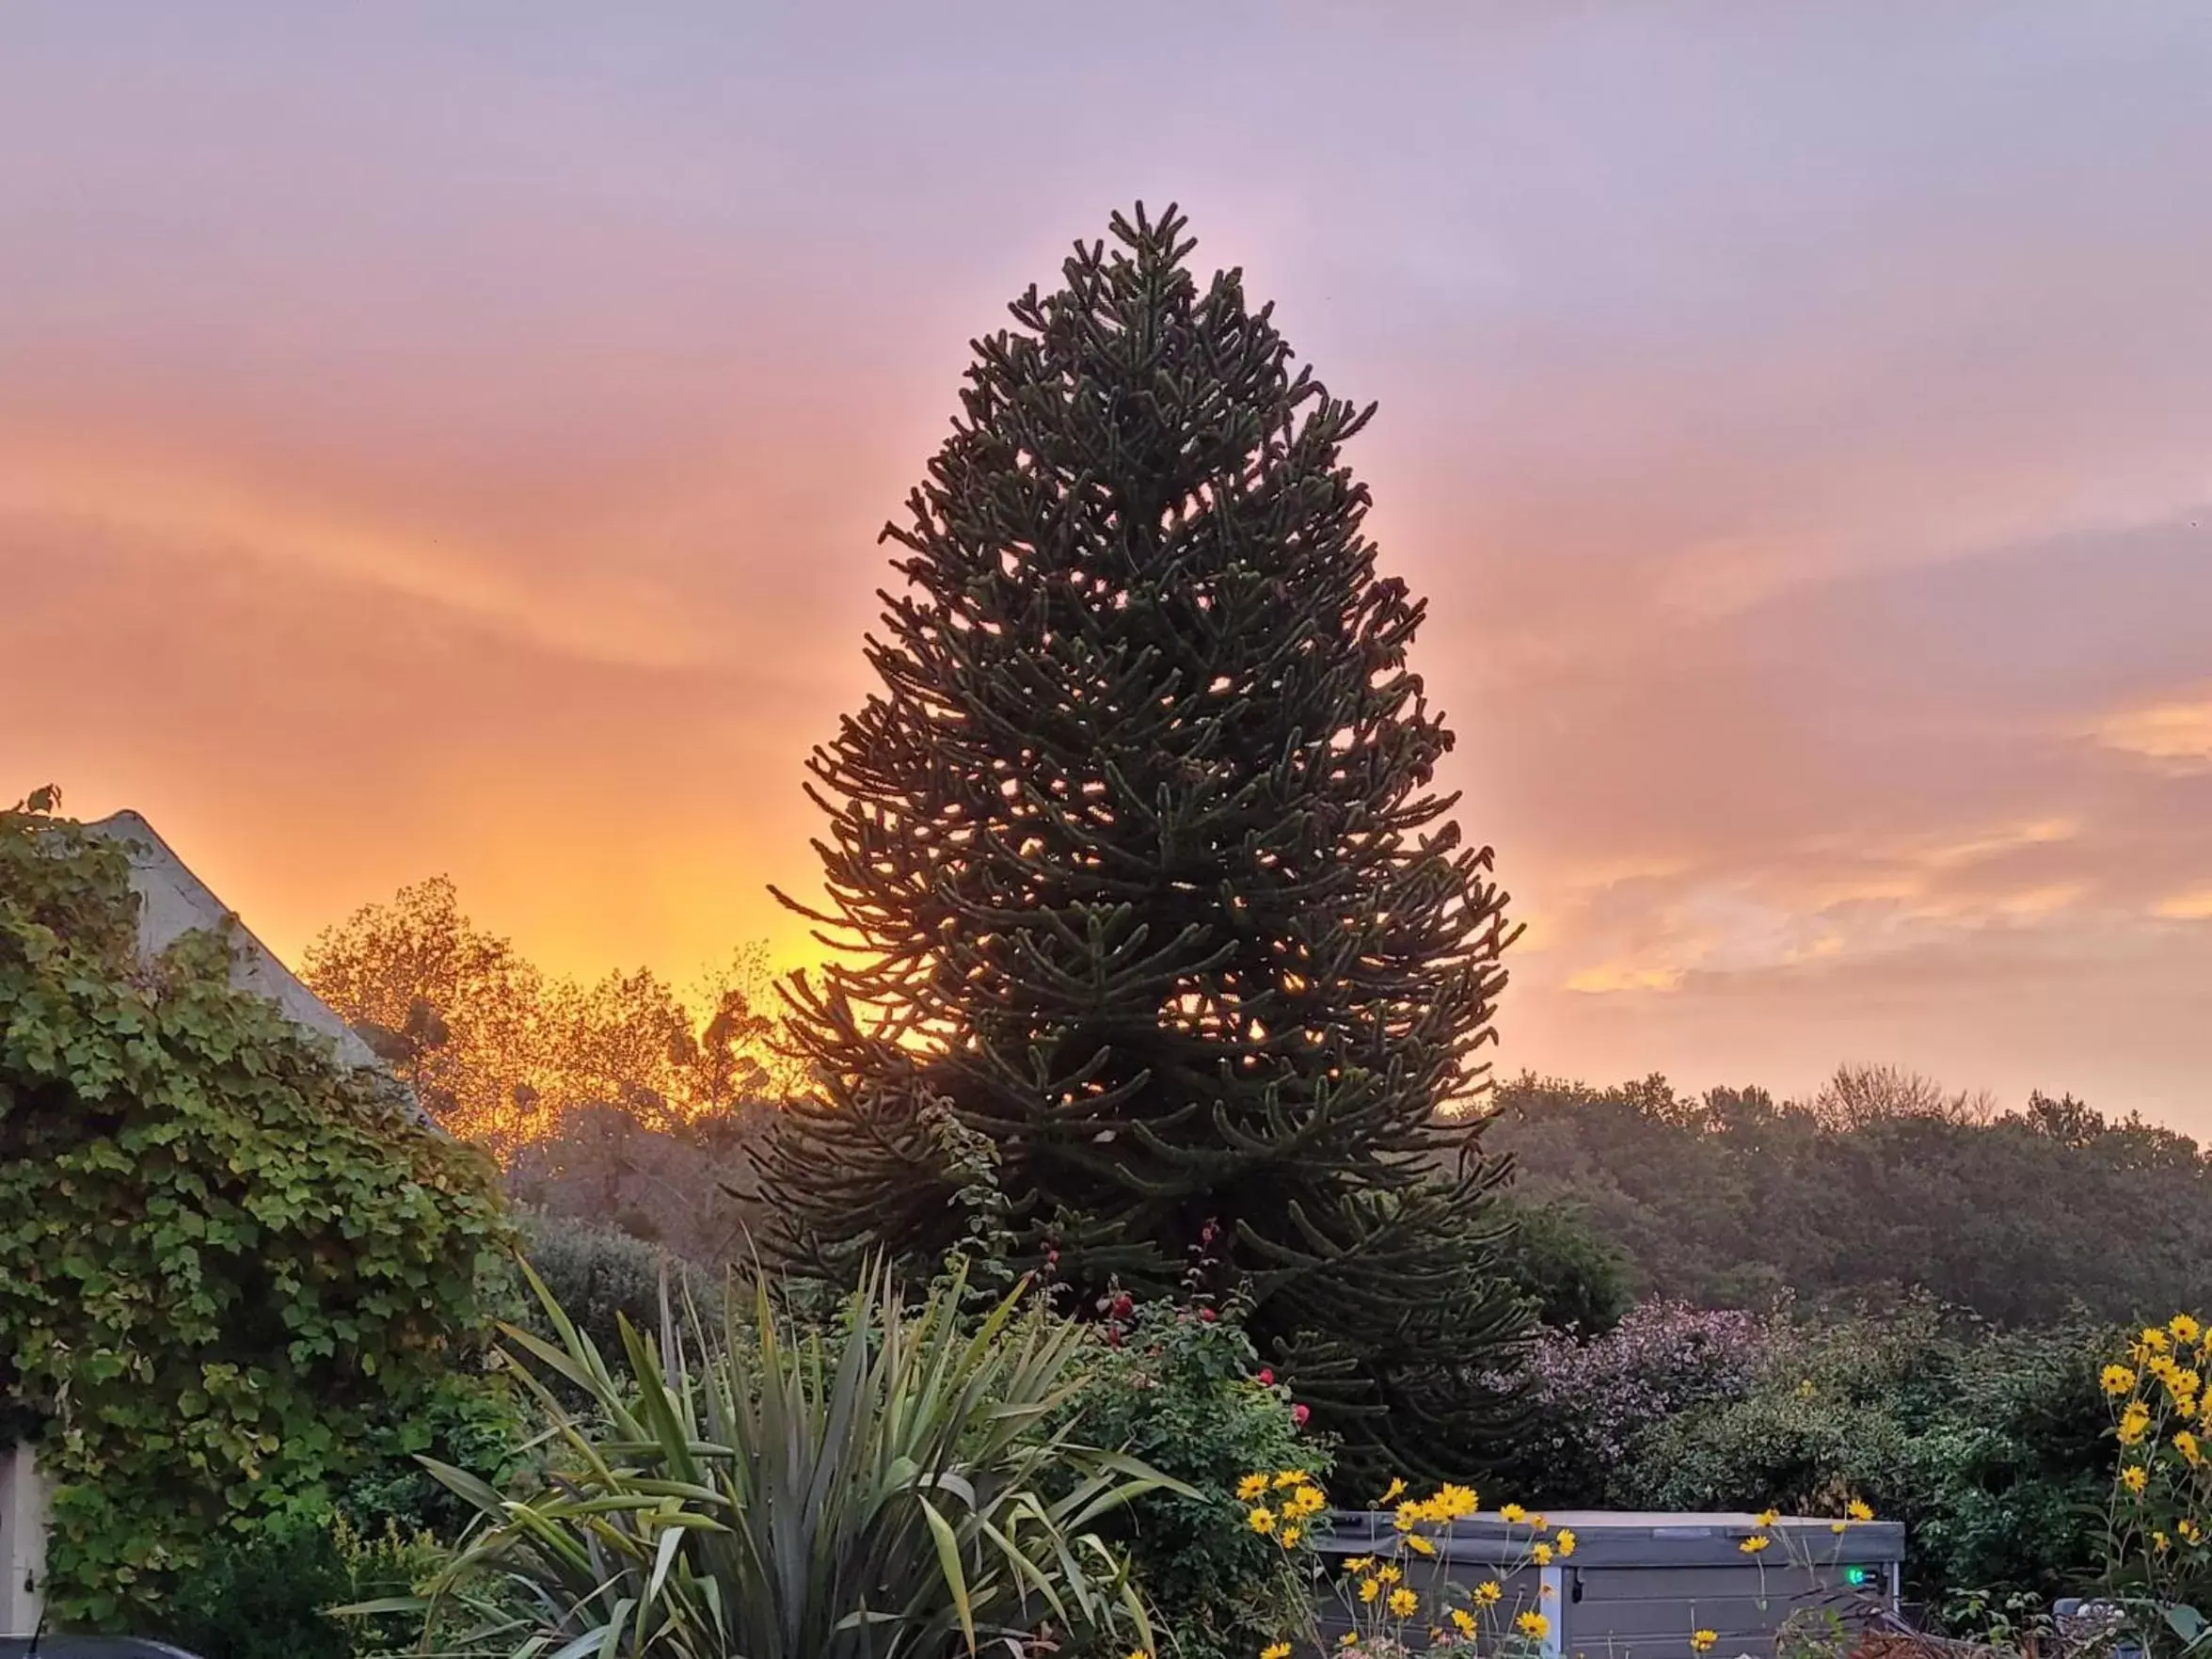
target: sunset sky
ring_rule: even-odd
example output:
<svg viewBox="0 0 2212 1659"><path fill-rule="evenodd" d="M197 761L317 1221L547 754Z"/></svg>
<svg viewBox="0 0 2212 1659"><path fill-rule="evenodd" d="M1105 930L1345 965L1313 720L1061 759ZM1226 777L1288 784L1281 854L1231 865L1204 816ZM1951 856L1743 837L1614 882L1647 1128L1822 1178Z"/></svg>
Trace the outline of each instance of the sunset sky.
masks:
<svg viewBox="0 0 2212 1659"><path fill-rule="evenodd" d="M2173 5L1204 0L900 4L22 2L0 20L0 794L55 781L80 816L133 806L280 952L404 882L448 871L470 912L555 969L653 964L681 978L749 938L800 960L804 939L763 890L812 880L801 759L866 690L859 645L886 570L875 538L947 427L969 343L1120 205L1183 203L1206 266L1235 263L1332 391L1382 407L1348 458L1373 487L1382 559L1432 601L1414 662L1461 735L1452 782L1529 926L1499 1020L1504 1068L1806 1090L1842 1061L1896 1061L2016 1103L2035 1085L2212 1133L2212 8Z"/></svg>

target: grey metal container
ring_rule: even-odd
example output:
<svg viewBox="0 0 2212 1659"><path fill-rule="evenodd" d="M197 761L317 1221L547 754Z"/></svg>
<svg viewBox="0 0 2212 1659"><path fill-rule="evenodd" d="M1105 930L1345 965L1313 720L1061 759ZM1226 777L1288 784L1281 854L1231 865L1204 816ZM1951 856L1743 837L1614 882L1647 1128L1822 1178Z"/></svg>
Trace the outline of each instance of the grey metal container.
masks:
<svg viewBox="0 0 2212 1659"><path fill-rule="evenodd" d="M1777 1634L1790 1618L1858 1628L1876 1610L1896 1611L1904 1541L1902 1523L1854 1523L1839 1535L1828 1519L1789 1517L1762 1529L1749 1513L1552 1512L1548 1517L1550 1538L1570 1529L1577 1542L1571 1556L1540 1568L1526 1564L1532 1533L1488 1512L1456 1523L1437 1542L1435 1558L1406 1557L1407 1576L1427 1609L1440 1605L1444 1582L1466 1587L1492 1578L1503 1587L1500 1616L1540 1610L1551 1622L1543 1646L1554 1659L1694 1659L1693 1633L1710 1629L1717 1637L1707 1659L1774 1655ZM1396 1536L1388 1513L1337 1512L1322 1550L1337 1578L1343 1558L1388 1554ZM1323 1635L1329 1644L1349 1626L1331 1589L1323 1591ZM1741 1547L1756 1532L1771 1539L1768 1548L1754 1556Z"/></svg>

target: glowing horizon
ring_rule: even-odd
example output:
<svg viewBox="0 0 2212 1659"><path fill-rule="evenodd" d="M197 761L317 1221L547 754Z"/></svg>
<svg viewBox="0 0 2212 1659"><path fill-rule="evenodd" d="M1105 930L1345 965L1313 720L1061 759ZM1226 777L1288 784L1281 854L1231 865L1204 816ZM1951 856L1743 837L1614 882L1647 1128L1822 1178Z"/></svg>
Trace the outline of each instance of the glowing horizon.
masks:
<svg viewBox="0 0 2212 1659"><path fill-rule="evenodd" d="M740 15L686 1L623 18L564 1L342 15L225 0L115 29L93 5L17 19L0 77L0 646L18 674L0 723L0 794L55 782L82 817L134 806L289 960L326 924L443 872L476 922L570 978L645 965L678 981L752 940L787 966L820 956L766 889L815 890L802 759L867 689L859 646L888 568L876 542L953 415L969 342L1132 199L1185 206L1205 267L1234 264L1332 391L1382 407L1347 459L1373 488L1383 565L1430 600L1414 661L1461 740L1446 777L1529 928L1500 1013L1499 1069L1808 1090L1842 1061L1895 1062L2017 1104L2035 1086L2212 1132L2202 1079L2212 1008L2212 332L2200 321L2212 231L2172 207L2212 160L2212 17L2178 3L2029 15L2000 5L1624 10L1433 5L1204 10L1141 0L1113 38L994 0L953 18L848 3Z"/></svg>

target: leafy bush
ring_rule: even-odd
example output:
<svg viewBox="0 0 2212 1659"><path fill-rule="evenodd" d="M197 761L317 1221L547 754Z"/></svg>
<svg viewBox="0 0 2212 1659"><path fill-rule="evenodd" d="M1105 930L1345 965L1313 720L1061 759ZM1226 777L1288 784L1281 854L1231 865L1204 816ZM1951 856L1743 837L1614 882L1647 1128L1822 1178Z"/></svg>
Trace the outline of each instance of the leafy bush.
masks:
<svg viewBox="0 0 2212 1659"><path fill-rule="evenodd" d="M1075 1431L1093 1444L1122 1447L1190 1490L1161 1490L1138 1497L1101 1528L1125 1549L1144 1592L1160 1618L1166 1643L1184 1659L1247 1659L1287 1623L1307 1590L1275 1544L1245 1524L1246 1507L1234 1494L1239 1480L1251 1471L1301 1471L1319 1479L1329 1469L1328 1448L1300 1428L1285 1391L1257 1361L1252 1343L1238 1321L1202 1303L1125 1302L1117 1295L1108 1298L1108 1319L1088 1360L1092 1375L1075 1403Z"/></svg>
<svg viewBox="0 0 2212 1659"><path fill-rule="evenodd" d="M1759 1376L1774 1336L1768 1321L1743 1312L1697 1310L1678 1302L1655 1301L1636 1305L1611 1331L1588 1339L1553 1330L1534 1343L1524 1362L1530 1421L1510 1457L1494 1473L1513 1492L1548 1507L1652 1507L1648 1466L1639 1456L1641 1439L1654 1424L1677 1419L1693 1409L1741 1398Z"/></svg>
<svg viewBox="0 0 2212 1659"><path fill-rule="evenodd" d="M208 933L186 934L151 965L139 961L135 903L125 850L52 815L43 800L0 815L0 1395L13 1416L38 1424L40 1461L53 1482L46 1605L58 1624L101 1629L159 1621L166 1594L188 1583L216 1541L326 1514L331 1486L358 1469L380 1425L405 1422L440 1378L466 1364L507 1281L505 1225L489 1160L410 1121L375 1075L345 1070L322 1038L291 1024L273 1003L231 986L229 941Z"/></svg>
<svg viewBox="0 0 2212 1659"><path fill-rule="evenodd" d="M1627 1257L1591 1227L1581 1205L1506 1199L1499 1204L1514 1224L1499 1267L1530 1304L1541 1328L1590 1336L1601 1334L1615 1326L1632 1303Z"/></svg>
<svg viewBox="0 0 2212 1659"><path fill-rule="evenodd" d="M619 1359L624 1351L618 1327L623 1317L641 1330L659 1329L662 1275L665 1267L672 1294L679 1307L687 1291L713 1300L719 1293L696 1268L658 1246L606 1226L538 1213L526 1216L521 1224L525 1256L555 1301L603 1354ZM547 1338L555 1334L533 1301L522 1321Z"/></svg>
<svg viewBox="0 0 2212 1659"><path fill-rule="evenodd" d="M759 1284L748 1317L733 1285L713 1340L697 1316L661 1332L660 1352L622 1320L629 1376L617 1372L537 1284L559 1344L508 1330L558 1435L558 1476L546 1496L509 1493L439 1464L440 1478L481 1511L485 1523L436 1583L426 1610L433 1616L458 1597L508 1610L501 1645L520 1656L552 1648L617 1659L650 1651L741 1652L755 1659L858 1659L881 1653L937 1654L963 1640L1021 1635L1048 1621L1075 1635L1124 1624L1154 1645L1122 1561L1091 1528L1099 1518L1167 1482L1138 1462L1077 1444L1066 1423L1067 1404L1088 1385L1084 1332L1017 1292L973 1326L961 1319L959 1275L909 1311L897 1285L871 1272L828 1332L798 1332ZM572 1415L539 1374L559 1378L591 1396L590 1421Z"/></svg>
<svg viewBox="0 0 2212 1659"><path fill-rule="evenodd" d="M181 1581L161 1618L164 1637L201 1659L352 1659L355 1633L326 1611L349 1600L353 1584L327 1523L297 1519L263 1524L247 1536L225 1535L209 1547L197 1570Z"/></svg>

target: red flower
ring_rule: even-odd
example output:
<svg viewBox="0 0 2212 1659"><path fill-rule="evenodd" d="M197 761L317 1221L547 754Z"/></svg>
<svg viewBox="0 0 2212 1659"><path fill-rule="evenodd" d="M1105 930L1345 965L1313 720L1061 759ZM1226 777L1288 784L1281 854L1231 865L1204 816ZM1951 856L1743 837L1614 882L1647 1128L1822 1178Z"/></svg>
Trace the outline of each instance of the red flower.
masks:
<svg viewBox="0 0 2212 1659"><path fill-rule="evenodd" d="M1275 1382L1275 1375L1270 1368L1263 1367L1258 1374L1257 1380L1262 1386L1272 1387Z"/></svg>
<svg viewBox="0 0 2212 1659"><path fill-rule="evenodd" d="M1200 1317L1201 1322L1210 1323L1216 1322L1217 1315L1215 1309L1211 1307L1204 1307L1200 1310Z"/></svg>
<svg viewBox="0 0 2212 1659"><path fill-rule="evenodd" d="M1306 1404L1302 1403L1294 1404L1293 1411L1294 1421L1300 1427L1304 1427L1308 1422L1310 1417L1310 1409Z"/></svg>
<svg viewBox="0 0 2212 1659"><path fill-rule="evenodd" d="M1112 1304L1111 1311L1116 1317L1125 1318L1131 1316L1134 1310L1134 1300L1130 1295L1124 1293L1116 1297Z"/></svg>

